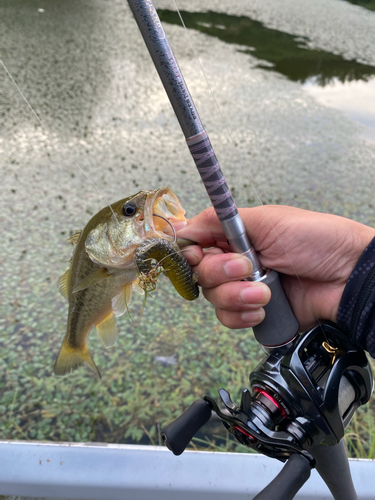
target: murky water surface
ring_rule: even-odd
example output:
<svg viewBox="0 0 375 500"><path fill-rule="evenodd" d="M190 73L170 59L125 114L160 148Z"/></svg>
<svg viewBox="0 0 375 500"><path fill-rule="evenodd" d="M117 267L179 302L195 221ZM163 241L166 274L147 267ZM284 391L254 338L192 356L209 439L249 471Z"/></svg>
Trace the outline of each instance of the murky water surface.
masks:
<svg viewBox="0 0 375 500"><path fill-rule="evenodd" d="M308 38L269 28L263 23L254 20L246 16L234 16L210 11L206 12L192 12L180 11L181 15L187 28L194 29L228 43L242 46L239 50L252 56L259 60L256 67L277 72L294 81L304 83L309 80L313 80L316 85L324 86L330 83L335 79L343 83L358 80L369 81L375 74L375 66L363 64L355 60L347 60L343 57L324 50L313 50L307 44ZM161 21L181 25L181 21L178 12L160 9L159 14Z"/></svg>
<svg viewBox="0 0 375 500"><path fill-rule="evenodd" d="M256 21L246 16L232 16L224 13L208 12L191 12L181 11L181 15L187 28L194 29L229 43L241 46L238 50L242 51L259 60L256 67L282 74L291 80L303 84L305 89L321 103L343 111L349 118L360 123L365 126L362 136L367 139L375 142L375 89L374 84L375 66L361 63L354 59L349 60L341 55L319 49L313 49L308 46L309 38L269 28L264 23ZM159 14L162 21L174 24L181 25L181 21L178 12L160 9ZM372 1L362 3L371 9L375 5Z"/></svg>
<svg viewBox="0 0 375 500"><path fill-rule="evenodd" d="M97 0L3 0L0 5L0 58L7 69L0 65L0 159L1 163L0 250L2 277L0 284L0 438L159 443L158 429L182 411L186 406L206 392L216 396L216 387L226 387L235 399L262 354L249 331L231 331L219 326L212 309L203 299L191 304L180 300L165 280L146 305L142 320L138 321L142 300L132 306L133 323L126 315L119 321L120 339L116 347L106 351L92 333L89 346L103 374L102 382L93 381L83 369L64 379L56 379L51 372L65 329L67 305L57 290L57 280L67 267L71 249L65 240L103 206L141 190L170 185L192 217L210 204L193 165L180 130L125 1L119 0L104 2ZM343 215L375 226L373 171L375 166L374 117L375 13L361 6L338 0L263 0L259 2L212 0L203 3L193 0L179 2L189 31L189 38L178 23L170 0L157 1L166 31L239 206L255 205L259 202L285 204ZM188 41L193 42L222 114L217 109ZM35 116L8 75L8 71L42 122ZM98 192L81 169L100 187ZM228 139L228 127L236 145Z"/></svg>
<svg viewBox="0 0 375 500"><path fill-rule="evenodd" d="M375 1L373 0L346 0L355 5L358 5L365 8L370 10L375 11Z"/></svg>

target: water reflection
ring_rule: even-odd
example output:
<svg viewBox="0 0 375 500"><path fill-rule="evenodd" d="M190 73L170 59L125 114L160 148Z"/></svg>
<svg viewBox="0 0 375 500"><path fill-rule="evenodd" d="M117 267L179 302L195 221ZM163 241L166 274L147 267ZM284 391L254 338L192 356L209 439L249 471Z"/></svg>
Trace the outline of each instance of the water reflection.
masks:
<svg viewBox="0 0 375 500"><path fill-rule="evenodd" d="M345 0L348 1L350 3L366 8L370 10L375 11L375 0Z"/></svg>
<svg viewBox="0 0 375 500"><path fill-rule="evenodd" d="M261 61L256 66L266 70L277 71L292 80L303 83L313 78L316 85L324 86L333 81L348 82L356 80L368 81L375 73L375 67L360 63L354 60L346 60L339 56L326 51L318 50L313 50L308 47L308 38L293 35L273 29L268 28L262 23L245 16L236 16L213 12L192 12L180 11L187 27L218 38L227 43L235 43L243 46L243 52L248 53ZM157 10L162 22L181 25L178 13L168 10Z"/></svg>
<svg viewBox="0 0 375 500"><path fill-rule="evenodd" d="M313 80L306 82L304 87L316 100L325 105L341 110L352 120L360 123L366 127L362 134L362 138L375 142L375 78L369 82L358 81L342 83L337 80L324 87L316 86Z"/></svg>

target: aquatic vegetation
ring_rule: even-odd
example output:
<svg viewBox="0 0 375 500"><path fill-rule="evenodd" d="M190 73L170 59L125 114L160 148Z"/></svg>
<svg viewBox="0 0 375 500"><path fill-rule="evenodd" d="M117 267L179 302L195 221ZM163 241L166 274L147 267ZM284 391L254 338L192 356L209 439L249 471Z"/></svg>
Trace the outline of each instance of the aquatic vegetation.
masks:
<svg viewBox="0 0 375 500"><path fill-rule="evenodd" d="M179 298L165 277L160 276L157 292L148 297L147 309L154 321L142 320L140 324L132 324L125 316L119 320L120 337L115 348L103 350L95 337L89 339L89 346L99 365L105 367L102 381L95 380L84 370L79 370L64 379L51 376L54 355L59 335L48 333L55 325L40 324L46 333L37 333L24 325L7 325L5 338L0 338L0 439L22 439L64 441L93 441L127 443L159 444L158 430L178 415L197 398L207 393L216 396L219 385L229 386L235 395L246 385L249 369L255 366L263 353L249 331L233 332L219 325L212 308L202 298L192 304ZM140 296L130 307L131 317L136 318L141 310L143 300ZM154 358L161 355L168 356L176 354L176 364L165 365ZM64 311L60 311L56 324L63 324ZM181 315L188 317L190 322L181 324ZM216 431L225 439L226 431L220 428Z"/></svg>

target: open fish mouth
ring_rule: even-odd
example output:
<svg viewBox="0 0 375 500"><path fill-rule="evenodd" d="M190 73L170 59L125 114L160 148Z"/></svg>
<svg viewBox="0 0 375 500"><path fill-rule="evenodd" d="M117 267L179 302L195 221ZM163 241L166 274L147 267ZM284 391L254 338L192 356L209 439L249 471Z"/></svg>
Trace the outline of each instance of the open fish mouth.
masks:
<svg viewBox="0 0 375 500"><path fill-rule="evenodd" d="M168 222L172 223L186 220L185 215L186 211L182 207L178 199L169 187L163 187L155 191L151 192L146 201L144 211L144 222L145 234L147 238L155 236L162 238L173 240L174 236Z"/></svg>
<svg viewBox="0 0 375 500"><path fill-rule="evenodd" d="M97 264L106 267L125 268L133 265L133 254L137 247L143 240L151 238L159 238L174 241L175 237L170 224L180 221L185 221L185 211L177 198L170 188L165 187L152 191L143 190L131 197L119 201L112 205L111 211L106 208L104 213L100 212L93 218L98 220L93 223L91 219L90 224L92 228L85 239L85 249L91 260Z"/></svg>

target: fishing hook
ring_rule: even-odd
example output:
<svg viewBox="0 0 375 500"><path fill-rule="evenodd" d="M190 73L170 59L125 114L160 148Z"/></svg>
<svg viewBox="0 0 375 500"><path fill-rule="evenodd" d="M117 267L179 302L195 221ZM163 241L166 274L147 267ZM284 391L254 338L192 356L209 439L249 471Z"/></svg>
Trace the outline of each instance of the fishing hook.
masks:
<svg viewBox="0 0 375 500"><path fill-rule="evenodd" d="M170 226L172 230L174 235L174 239L173 243L176 243L177 239L176 231L175 230L173 226L168 219L160 215L156 214L153 213L153 217L154 216L164 219Z"/></svg>

